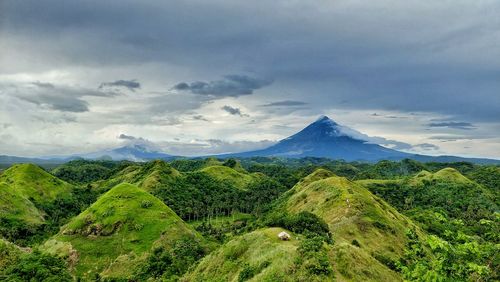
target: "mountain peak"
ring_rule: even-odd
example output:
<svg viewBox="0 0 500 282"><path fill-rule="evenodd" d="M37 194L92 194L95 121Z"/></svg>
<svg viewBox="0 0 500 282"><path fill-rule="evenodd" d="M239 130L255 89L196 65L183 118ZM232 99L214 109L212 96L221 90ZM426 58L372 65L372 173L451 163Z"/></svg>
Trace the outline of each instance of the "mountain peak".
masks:
<svg viewBox="0 0 500 282"><path fill-rule="evenodd" d="M313 126L326 127L332 129L340 127L338 123L331 119L327 116L326 115L322 115L314 122L310 124L310 126L313 125Z"/></svg>
<svg viewBox="0 0 500 282"><path fill-rule="evenodd" d="M315 122L315 123L322 122L331 122L335 124L337 123L331 119L327 116L325 115L321 115Z"/></svg>

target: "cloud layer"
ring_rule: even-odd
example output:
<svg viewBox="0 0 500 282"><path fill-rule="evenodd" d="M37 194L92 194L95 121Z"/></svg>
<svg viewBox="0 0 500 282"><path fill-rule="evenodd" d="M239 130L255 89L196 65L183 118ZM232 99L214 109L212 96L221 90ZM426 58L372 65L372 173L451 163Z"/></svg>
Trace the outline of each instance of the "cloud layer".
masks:
<svg viewBox="0 0 500 282"><path fill-rule="evenodd" d="M226 75L223 80L218 80L206 82L200 81L190 82L192 83L180 82L173 87L174 90L183 91L188 91L194 94L206 95L210 95L218 97L234 97L253 94L254 91L263 87L271 84L272 80L259 79L243 75Z"/></svg>
<svg viewBox="0 0 500 282"><path fill-rule="evenodd" d="M221 139L231 149L230 143L280 139L291 134L323 114L366 134L400 142L386 145L426 152L483 156L499 156L500 122L498 116L500 101L498 71L500 67L500 3L494 0L441 2L413 0L399 2L391 0L359 1L304 1L238 2L221 0L209 1L79 1L68 5L62 0L2 1L0 5L0 97L0 123L9 125L0 129L0 154L46 154L59 151L93 150L118 145L116 136L124 132L156 142L198 143L194 140Z"/></svg>

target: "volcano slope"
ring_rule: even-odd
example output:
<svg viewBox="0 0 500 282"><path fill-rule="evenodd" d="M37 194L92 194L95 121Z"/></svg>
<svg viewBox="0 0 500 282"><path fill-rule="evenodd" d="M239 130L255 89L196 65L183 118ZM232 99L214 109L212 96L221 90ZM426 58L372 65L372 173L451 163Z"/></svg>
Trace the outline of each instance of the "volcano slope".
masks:
<svg viewBox="0 0 500 282"><path fill-rule="evenodd" d="M123 183L116 186L103 195L91 206L64 226L59 233L45 243L43 248L46 252L66 258L72 268L73 274L84 279L99 277L130 279L150 255L153 250L159 248L170 249L180 240L188 240L200 243L203 238L186 224L168 207L161 201L142 189L134 185Z"/></svg>

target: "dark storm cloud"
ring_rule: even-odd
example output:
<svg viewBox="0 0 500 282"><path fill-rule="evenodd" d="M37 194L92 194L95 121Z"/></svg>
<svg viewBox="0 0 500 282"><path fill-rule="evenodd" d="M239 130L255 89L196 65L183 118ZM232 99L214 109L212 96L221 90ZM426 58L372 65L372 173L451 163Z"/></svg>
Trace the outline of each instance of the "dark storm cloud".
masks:
<svg viewBox="0 0 500 282"><path fill-rule="evenodd" d="M423 144L418 144L413 146L414 149L419 149L427 151L434 150L439 150L439 147L433 144L427 143L421 143Z"/></svg>
<svg viewBox="0 0 500 282"><path fill-rule="evenodd" d="M197 81L189 83L183 82L176 84L173 88L174 90L183 91L188 91L194 94L209 95L220 97L234 97L253 94L254 90L259 89L272 83L272 80L270 80L255 78L243 75L226 75L223 80L210 81L210 82Z"/></svg>
<svg viewBox="0 0 500 282"><path fill-rule="evenodd" d="M244 116L239 108L232 107L228 105L224 105L221 109L228 113L232 115Z"/></svg>
<svg viewBox="0 0 500 282"><path fill-rule="evenodd" d="M138 139L136 137L124 134L120 134L118 137L118 139L127 140L134 140Z"/></svg>
<svg viewBox="0 0 500 282"><path fill-rule="evenodd" d="M202 115L194 115L192 118L195 120L208 121L210 121Z"/></svg>
<svg viewBox="0 0 500 282"><path fill-rule="evenodd" d="M473 124L466 122L434 122L427 125L430 127L444 127L456 129L469 130L477 128Z"/></svg>
<svg viewBox="0 0 500 282"><path fill-rule="evenodd" d="M307 105L307 103L299 101L285 100L283 101L279 101L266 104L262 105L262 107L271 107L280 106L291 107Z"/></svg>
<svg viewBox="0 0 500 282"><path fill-rule="evenodd" d="M133 69L138 65L151 63L193 70L196 75L247 72L274 78L280 89L270 93L276 100L306 98L309 105L319 111L329 108L412 111L449 115L473 122L498 122L500 51L500 2L496 1L425 1L413 0L400 2L383 0L365 2L353 1L301 2L277 1L267 2L241 1L168 1L79 1L66 6L63 1L3 1L0 9L2 46L18 52L18 56L8 56L13 60L0 65L0 71L8 72L81 66L90 67L120 67ZM184 82L176 85L177 90L218 97L248 95L257 88L240 86L247 84L223 79L220 83L208 82ZM293 89L294 97L288 98L285 94ZM16 64L27 60L34 65ZM239 85L227 87L228 81ZM338 103L346 99L349 103Z"/></svg>
<svg viewBox="0 0 500 282"><path fill-rule="evenodd" d="M104 82L100 84L99 89L104 89L108 87L123 87L128 89L129 90L134 92L135 90L140 88L141 86L141 84L135 80L116 80L118 81L110 82Z"/></svg>
<svg viewBox="0 0 500 282"><path fill-rule="evenodd" d="M51 83L43 82L31 82L33 83L13 84L0 84L0 91L8 95L44 108L65 112L73 112L78 113L88 111L89 103L83 99L87 96L104 97L111 97L117 95L114 93L106 92L74 86L66 85L55 85Z"/></svg>
<svg viewBox="0 0 500 282"><path fill-rule="evenodd" d="M55 88L53 84L51 83L45 83L37 81L38 82L33 82L32 84L41 88L52 89L54 89Z"/></svg>

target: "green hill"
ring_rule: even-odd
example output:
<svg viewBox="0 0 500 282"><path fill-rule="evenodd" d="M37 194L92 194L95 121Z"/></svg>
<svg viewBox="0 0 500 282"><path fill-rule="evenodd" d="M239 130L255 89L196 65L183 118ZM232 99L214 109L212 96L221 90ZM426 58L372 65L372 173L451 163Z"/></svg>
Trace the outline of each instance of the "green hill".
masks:
<svg viewBox="0 0 500 282"><path fill-rule="evenodd" d="M367 189L342 177L332 176L332 173L325 170L318 170L302 180L281 199L281 203L275 209L294 214L304 211L310 212L320 217L327 223L335 241L335 243L328 253L333 264L337 279L341 281L396 281L401 279L398 273L394 271L395 263L404 253L406 241L406 230L415 227L412 222L389 205L384 201L370 193Z"/></svg>
<svg viewBox="0 0 500 282"><path fill-rule="evenodd" d="M6 219L10 221L22 221L30 225L38 225L43 223L43 213L35 207L35 205L26 197L16 190L11 186L4 183L0 183L0 219Z"/></svg>
<svg viewBox="0 0 500 282"><path fill-rule="evenodd" d="M494 212L498 210L495 200L494 194L489 190L464 176L458 170L451 168L445 168L433 173L426 171L422 171L413 176L402 179L381 181L373 180L363 180L358 182L386 200L400 210L415 214L423 210L430 211L437 211L446 217L463 220L468 224L474 225L482 219L492 217Z"/></svg>
<svg viewBox="0 0 500 282"><path fill-rule="evenodd" d="M293 236L291 241L280 241L277 236L284 229L278 228L264 228L234 238L202 260L196 268L184 276L183 281L327 281L335 280L342 281L403 281L402 276L396 270L397 261L404 256L407 240L406 231L411 228L422 234L410 220L400 214L396 210L361 186L342 177L338 177L328 170L319 169L303 179L277 201L270 216L269 224L273 226L284 224L293 230L304 228L318 233L317 226L322 226L311 217L317 216L326 222L325 226L333 235L334 244L328 244L307 232L295 233L286 231ZM308 216L308 212L314 215Z"/></svg>
<svg viewBox="0 0 500 282"><path fill-rule="evenodd" d="M0 177L0 235L17 244L26 245L33 243L35 241L41 241L48 231L57 230L58 224L66 212L62 210L65 204L73 203L73 186L57 178L35 165L31 164L14 165L5 171Z"/></svg>
<svg viewBox="0 0 500 282"><path fill-rule="evenodd" d="M64 226L58 234L44 244L44 251L66 257L70 263L75 274L84 278L92 277L97 273L106 277L130 277L136 267L145 261L153 247L161 246L169 248L177 241L184 238L199 241L199 235L182 221L173 211L158 199L134 185L124 183L115 187L103 195L91 206Z"/></svg>
<svg viewBox="0 0 500 282"><path fill-rule="evenodd" d="M235 187L239 189L246 189L249 184L254 180L255 176L243 172L237 171L237 170L227 166L217 165L209 166L202 169L200 171L207 174L215 179L219 181L227 181Z"/></svg>
<svg viewBox="0 0 500 282"><path fill-rule="evenodd" d="M464 233L470 236L479 236L486 240L500 240L498 233L500 226L498 219L498 206L495 192L469 179L453 168L445 168L433 173L422 171L411 177L395 180L366 180L357 182L364 186L390 203L390 204L420 223L423 228L432 233L445 238L458 238L457 232Z"/></svg>
<svg viewBox="0 0 500 282"><path fill-rule="evenodd" d="M150 191L156 186L162 185L170 180L180 176L179 172L164 161L160 160L156 160L140 165L137 164L128 166L106 180L97 182L93 185L100 191L106 191L119 184L124 182L133 184L145 189L145 190Z"/></svg>
<svg viewBox="0 0 500 282"><path fill-rule="evenodd" d="M378 195L419 224L427 233L431 234L426 245L432 250L435 257L432 261L421 258L414 260L414 265L406 273L413 277L428 275L434 280L439 281L445 277L451 281L467 281L471 280L482 281L498 280L499 261L498 261L500 225L498 209L494 193L481 185L469 179L453 168L445 168L433 173L424 170L412 176L396 180L379 181L367 180L358 182Z"/></svg>
<svg viewBox="0 0 500 282"><path fill-rule="evenodd" d="M212 253L201 260L197 267L183 277L180 281L332 281L331 277L312 274L301 269L296 269L296 262L300 255L299 248L301 240L296 237L292 232L279 228L266 228L257 230L247 234L236 237L223 245ZM293 237L288 241L283 241L278 238L278 234L284 230Z"/></svg>
<svg viewBox="0 0 500 282"><path fill-rule="evenodd" d="M34 203L39 205L51 203L58 198L66 196L71 193L72 187L69 183L63 181L55 177L34 164L17 164L19 165L14 165L5 171L0 175L0 182L7 184Z"/></svg>

